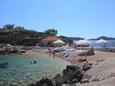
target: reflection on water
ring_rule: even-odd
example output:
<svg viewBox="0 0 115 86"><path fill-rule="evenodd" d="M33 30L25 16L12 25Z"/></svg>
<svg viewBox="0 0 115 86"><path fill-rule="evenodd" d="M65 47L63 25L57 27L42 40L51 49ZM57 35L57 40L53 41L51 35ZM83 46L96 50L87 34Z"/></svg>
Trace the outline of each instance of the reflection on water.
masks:
<svg viewBox="0 0 115 86"><path fill-rule="evenodd" d="M0 63L7 62L8 62L8 67L3 69L4 68L0 68L0 86L4 84L4 86L8 86L10 83L15 82L19 84L21 86L28 83L33 82L31 81L36 81L40 79L44 76L52 77L63 70L67 64L66 62L61 62L58 60L51 58L47 58L43 56L37 55L3 55L5 56L1 55L0 56ZM30 62L34 60L38 62L35 64L31 64Z"/></svg>

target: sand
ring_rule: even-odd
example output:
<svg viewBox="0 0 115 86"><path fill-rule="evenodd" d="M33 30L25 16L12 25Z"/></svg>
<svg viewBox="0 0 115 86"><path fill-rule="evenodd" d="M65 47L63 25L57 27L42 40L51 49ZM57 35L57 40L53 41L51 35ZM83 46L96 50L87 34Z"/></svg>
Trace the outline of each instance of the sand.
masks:
<svg viewBox="0 0 115 86"><path fill-rule="evenodd" d="M86 83L78 85L79 86L115 86L115 53L106 52L96 51L95 50L95 54L97 55L88 57L88 61L93 63L93 67L89 70L86 72L89 76L90 83Z"/></svg>
<svg viewBox="0 0 115 86"><path fill-rule="evenodd" d="M85 73L88 74L90 82L89 83L77 84L75 85L78 86L115 86L115 53L108 52L96 51L95 50L95 55L93 56L88 56L87 58L89 63L93 63L93 67L89 70ZM69 62L73 63L75 65L79 65L79 62L75 60L77 59L75 58L78 58L77 54L79 54L75 51L71 51L73 52L69 52L71 53L73 57L72 56L73 60ZM27 54L33 54L39 52L39 53L48 55L46 48L45 50L38 50L37 52L33 51L27 51L26 55ZM58 56L60 58L64 59L64 58L63 56L59 56L59 54L55 55ZM50 57L52 57L51 55Z"/></svg>

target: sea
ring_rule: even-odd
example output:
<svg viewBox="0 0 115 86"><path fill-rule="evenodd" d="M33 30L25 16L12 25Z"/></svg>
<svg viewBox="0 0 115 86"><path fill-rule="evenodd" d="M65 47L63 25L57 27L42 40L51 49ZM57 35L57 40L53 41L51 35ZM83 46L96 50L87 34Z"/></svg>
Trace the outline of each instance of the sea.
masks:
<svg viewBox="0 0 115 86"><path fill-rule="evenodd" d="M55 59L51 57L43 56L44 55L35 54L29 55L25 54L19 55L13 54L11 55L0 55L0 64L6 62L8 63L7 67L3 68L0 67L0 86L10 86L10 84L15 83L19 84L17 85L20 86L25 86L29 83L38 81L39 80L43 77L46 77L53 78L56 74L61 73L62 73L63 69L65 69L67 64L69 64L68 62L58 59L60 58L55 58ZM38 63L34 64L31 64L31 60L32 62L34 60Z"/></svg>
<svg viewBox="0 0 115 86"><path fill-rule="evenodd" d="M91 44L90 45L91 47L95 47L96 48L105 46L110 48L115 47L115 40L107 40L107 43L99 43L95 42L98 40L89 40Z"/></svg>

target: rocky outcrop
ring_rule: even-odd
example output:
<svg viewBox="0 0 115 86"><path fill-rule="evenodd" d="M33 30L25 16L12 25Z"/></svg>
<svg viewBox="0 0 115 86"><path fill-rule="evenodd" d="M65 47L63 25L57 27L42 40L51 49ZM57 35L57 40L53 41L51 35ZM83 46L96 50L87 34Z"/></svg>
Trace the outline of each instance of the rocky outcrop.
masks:
<svg viewBox="0 0 115 86"><path fill-rule="evenodd" d="M90 69L92 67L92 63L87 63L87 62L82 66L82 70L86 71Z"/></svg>
<svg viewBox="0 0 115 86"><path fill-rule="evenodd" d="M72 65L68 65L67 64L66 69L63 70L63 74L61 75L62 74L58 74L52 79L50 79L46 77L47 78L42 78L42 79L35 83L28 84L28 86L63 86L63 84L69 84L69 85L77 83L88 83L89 81L87 75L85 75L85 71L89 70L90 69L92 64L88 63L86 63L81 67L80 67Z"/></svg>
<svg viewBox="0 0 115 86"><path fill-rule="evenodd" d="M74 83L81 82L81 80L83 77L83 72L81 68L77 66L67 65L66 69L63 70L63 76L62 76L64 80L65 83L69 84L69 81L71 83L72 82L76 82ZM67 81L68 81L68 82L67 83Z"/></svg>
<svg viewBox="0 0 115 86"><path fill-rule="evenodd" d="M28 84L28 86L54 86L53 82L50 78L49 80L46 76L44 79L44 76L41 80L35 83Z"/></svg>

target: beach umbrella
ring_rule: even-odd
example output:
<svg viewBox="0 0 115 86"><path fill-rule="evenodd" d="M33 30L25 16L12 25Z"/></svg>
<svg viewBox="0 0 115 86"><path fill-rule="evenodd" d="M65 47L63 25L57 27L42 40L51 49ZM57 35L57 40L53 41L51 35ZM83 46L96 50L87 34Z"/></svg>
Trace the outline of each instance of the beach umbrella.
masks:
<svg viewBox="0 0 115 86"><path fill-rule="evenodd" d="M107 44L108 42L109 41L102 39L98 40L95 42L103 44L105 47L106 42Z"/></svg>
<svg viewBox="0 0 115 86"><path fill-rule="evenodd" d="M11 44L6 44L6 47L9 48L13 48L16 47L11 45Z"/></svg>
<svg viewBox="0 0 115 86"><path fill-rule="evenodd" d="M79 45L89 45L91 43L86 39L84 40L75 41L76 44Z"/></svg>
<svg viewBox="0 0 115 86"><path fill-rule="evenodd" d="M58 40L52 43L57 44L63 44L66 43L61 40Z"/></svg>
<svg viewBox="0 0 115 86"><path fill-rule="evenodd" d="M98 43L107 43L109 41L102 39L95 41Z"/></svg>

